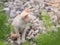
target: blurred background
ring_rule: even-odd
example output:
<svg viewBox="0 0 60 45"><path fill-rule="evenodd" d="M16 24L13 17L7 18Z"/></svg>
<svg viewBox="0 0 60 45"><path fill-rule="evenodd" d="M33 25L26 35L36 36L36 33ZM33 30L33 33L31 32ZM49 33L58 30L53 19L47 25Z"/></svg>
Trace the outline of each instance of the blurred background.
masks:
<svg viewBox="0 0 60 45"><path fill-rule="evenodd" d="M35 43L37 44L35 45L60 45L60 0L0 0L0 45L14 45L12 44L7 44L6 40L7 42L7 38L10 33L12 28L11 23L7 20L13 18L16 16L16 15L21 13L25 8L26 7L28 7L32 9L31 14L32 12L34 16L35 15L38 19L39 17L40 21L43 21L43 25L44 27L40 27L44 30L44 28L45 26L45 30L47 30L42 32L43 33L39 33L32 39L31 40ZM33 45L31 44L30 43L27 39L26 42L25 42L21 45ZM35 2L34 3L34 1L35 1ZM25 4L25 5L24 6L24 4Z"/></svg>

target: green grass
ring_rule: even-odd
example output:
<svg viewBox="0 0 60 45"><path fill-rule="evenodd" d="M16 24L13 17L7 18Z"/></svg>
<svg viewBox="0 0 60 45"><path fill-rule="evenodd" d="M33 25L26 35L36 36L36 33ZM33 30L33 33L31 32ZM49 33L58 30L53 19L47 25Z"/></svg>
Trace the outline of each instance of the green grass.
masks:
<svg viewBox="0 0 60 45"><path fill-rule="evenodd" d="M11 30L11 26L8 22L8 18L7 13L6 15L5 11L0 11L0 40L2 40L6 39L7 35L9 34ZM2 10L4 6L3 4L0 4L1 8L0 6L0 10ZM8 26L7 24L8 23Z"/></svg>
<svg viewBox="0 0 60 45"><path fill-rule="evenodd" d="M46 34L38 34L38 35L34 40L33 38L34 43L35 41L37 45L60 45L60 27L56 28L58 29L58 32L49 32Z"/></svg>
<svg viewBox="0 0 60 45"><path fill-rule="evenodd" d="M0 45L5 45L5 41L0 41Z"/></svg>

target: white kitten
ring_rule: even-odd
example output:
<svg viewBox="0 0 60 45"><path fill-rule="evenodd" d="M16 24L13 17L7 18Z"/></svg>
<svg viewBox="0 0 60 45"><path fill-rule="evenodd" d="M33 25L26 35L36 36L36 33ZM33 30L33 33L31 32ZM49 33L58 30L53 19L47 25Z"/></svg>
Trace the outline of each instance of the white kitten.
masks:
<svg viewBox="0 0 60 45"><path fill-rule="evenodd" d="M32 16L29 15L30 14L30 9L29 8L26 8L20 15L18 15L13 19L12 25L14 30L15 30L15 33L18 33L19 34L19 31L22 32L22 40L25 41L25 33L26 33L27 29L26 27L29 22L33 19L31 18ZM20 29L20 30L19 30Z"/></svg>

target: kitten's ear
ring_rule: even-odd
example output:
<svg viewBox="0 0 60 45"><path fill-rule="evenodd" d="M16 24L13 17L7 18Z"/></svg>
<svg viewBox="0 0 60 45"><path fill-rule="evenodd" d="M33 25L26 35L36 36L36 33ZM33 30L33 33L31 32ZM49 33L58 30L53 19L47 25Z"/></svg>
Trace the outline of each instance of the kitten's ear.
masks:
<svg viewBox="0 0 60 45"><path fill-rule="evenodd" d="M23 19L24 19L28 18L28 14L24 16Z"/></svg>

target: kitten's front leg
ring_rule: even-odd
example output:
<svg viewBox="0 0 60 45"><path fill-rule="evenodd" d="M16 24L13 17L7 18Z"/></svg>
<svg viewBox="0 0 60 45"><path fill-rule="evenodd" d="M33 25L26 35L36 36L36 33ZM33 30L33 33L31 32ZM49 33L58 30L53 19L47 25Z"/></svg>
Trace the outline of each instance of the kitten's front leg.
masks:
<svg viewBox="0 0 60 45"><path fill-rule="evenodd" d="M26 42L25 41L26 32L28 31L29 27L28 25L24 30L22 34L22 42Z"/></svg>
<svg viewBox="0 0 60 45"><path fill-rule="evenodd" d="M16 43L20 45L21 43L21 37L19 36L16 42L18 42Z"/></svg>

